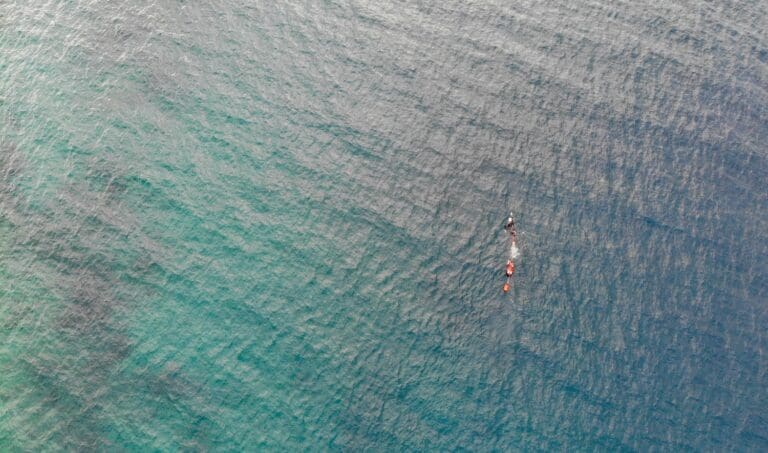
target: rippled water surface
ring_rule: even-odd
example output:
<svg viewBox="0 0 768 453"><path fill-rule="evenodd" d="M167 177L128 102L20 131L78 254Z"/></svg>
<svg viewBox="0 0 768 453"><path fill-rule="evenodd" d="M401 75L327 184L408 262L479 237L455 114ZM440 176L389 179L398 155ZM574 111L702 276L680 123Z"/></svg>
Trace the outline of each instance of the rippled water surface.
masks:
<svg viewBox="0 0 768 453"><path fill-rule="evenodd" d="M719 2L471 1L125 1L0 1L0 449L12 451L69 450L269 450L432 451L564 450L767 451L768 435L768 5L763 1ZM510 209L517 214L522 255L511 295L501 294L506 244L502 224Z"/></svg>

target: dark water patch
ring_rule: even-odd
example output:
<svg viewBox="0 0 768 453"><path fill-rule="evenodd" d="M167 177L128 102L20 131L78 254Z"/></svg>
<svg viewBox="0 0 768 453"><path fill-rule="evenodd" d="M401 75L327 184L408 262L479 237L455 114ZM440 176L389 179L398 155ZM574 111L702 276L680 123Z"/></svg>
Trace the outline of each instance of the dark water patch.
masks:
<svg viewBox="0 0 768 453"><path fill-rule="evenodd" d="M125 317L134 308L132 297L141 292L126 284L121 276L126 268L125 260L115 258L113 250L127 237L133 236L130 212L122 205L124 193L110 189L114 182L125 178L114 177L115 166L111 172L94 170L85 180L90 186L83 184L64 185L55 195L37 205L27 202L23 191L4 190L3 214L13 225L6 245L4 265L19 276L31 271L46 275L45 286L51 295L36 301L16 301L17 307L27 307L27 315L36 318L34 326L20 317L24 313L13 311L15 325L25 327L16 331L33 344L36 337L50 346L38 351L30 350L15 359L29 380L31 389L44 395L29 415L55 413L58 421L52 425L40 425L44 432L23 434L32 437L55 438L61 447L82 450L95 450L110 445L104 418L103 398L108 397L115 374L133 352L133 341L126 330ZM18 172L13 153L6 153L2 161L4 187L11 187L14 178L24 178L23 171ZM140 242L132 246L134 254L150 253L149 249L140 252Z"/></svg>

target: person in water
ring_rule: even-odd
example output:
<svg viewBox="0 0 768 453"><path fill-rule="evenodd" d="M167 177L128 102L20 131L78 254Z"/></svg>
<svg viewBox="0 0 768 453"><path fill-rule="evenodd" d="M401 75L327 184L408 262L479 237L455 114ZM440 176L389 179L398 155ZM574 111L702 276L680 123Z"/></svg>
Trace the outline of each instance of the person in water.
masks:
<svg viewBox="0 0 768 453"><path fill-rule="evenodd" d="M514 263L510 258L507 262L506 266L505 271L506 276L509 277L515 272L515 268Z"/></svg>

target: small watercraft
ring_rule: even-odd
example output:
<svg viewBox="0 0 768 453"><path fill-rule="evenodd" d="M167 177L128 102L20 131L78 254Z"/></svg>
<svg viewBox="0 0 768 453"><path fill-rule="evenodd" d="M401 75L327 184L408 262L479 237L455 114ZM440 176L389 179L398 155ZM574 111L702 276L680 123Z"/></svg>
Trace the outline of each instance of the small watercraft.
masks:
<svg viewBox="0 0 768 453"><path fill-rule="evenodd" d="M510 292L512 280L515 270L514 260L519 256L519 251L516 242L516 232L515 225L512 213L510 213L504 228L510 237L510 253L505 268L506 281L503 286L503 292L505 293Z"/></svg>

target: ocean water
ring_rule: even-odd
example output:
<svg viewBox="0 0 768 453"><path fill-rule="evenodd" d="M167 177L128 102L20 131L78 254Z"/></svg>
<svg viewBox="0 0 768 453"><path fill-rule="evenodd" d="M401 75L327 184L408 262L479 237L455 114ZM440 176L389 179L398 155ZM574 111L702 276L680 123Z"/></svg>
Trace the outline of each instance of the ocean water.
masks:
<svg viewBox="0 0 768 453"><path fill-rule="evenodd" d="M768 6L765 1L675 2L440 0L377 2L363 0L209 1L0 1L0 451L767 451L768 439ZM516 213L521 254L513 292L501 294L507 245L502 225L510 209Z"/></svg>

